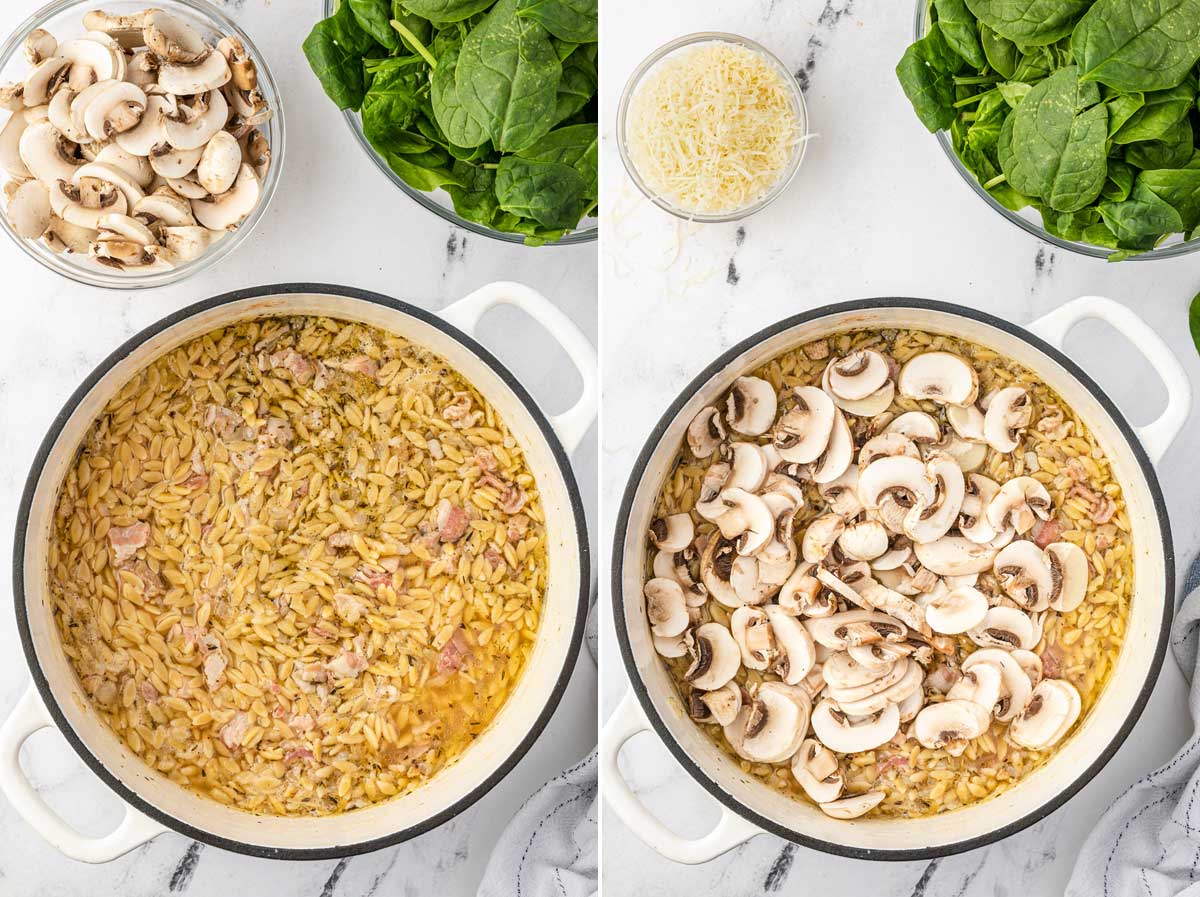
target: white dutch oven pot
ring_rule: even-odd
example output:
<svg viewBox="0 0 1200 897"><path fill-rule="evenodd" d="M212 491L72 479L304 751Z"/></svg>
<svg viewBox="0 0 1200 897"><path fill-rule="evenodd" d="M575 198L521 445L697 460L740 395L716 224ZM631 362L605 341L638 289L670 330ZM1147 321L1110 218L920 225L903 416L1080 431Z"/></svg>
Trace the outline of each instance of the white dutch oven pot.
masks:
<svg viewBox="0 0 1200 897"><path fill-rule="evenodd" d="M487 793L522 757L548 722L565 688L579 650L587 608L589 576L588 542L580 498L567 455L580 442L597 413L596 353L578 328L545 298L521 284L495 282L435 315L375 293L318 284L275 285L234 292L193 305L146 329L109 356L68 400L42 443L29 476L19 512L14 555L14 601L21 638L34 683L0 730L0 788L28 823L66 855L89 863L111 860L169 829L223 848L259 856L312 859L348 856L398 843L439 825ZM518 686L488 729L455 762L414 793L353 813L319 818L281 818L250 815L187 791L144 765L94 714L60 645L46 590L46 553L57 490L84 433L109 400L137 371L178 346L214 329L257 316L322 314L361 322L404 336L445 358L497 408L523 448L537 482L546 515L550 571L536 646ZM501 304L517 305L545 327L570 357L584 384L582 396L570 410L548 419L509 371L470 336L484 311ZM19 765L19 748L32 733L56 726L84 761L127 804L123 819L113 832L99 839L82 835L57 815L33 788Z"/></svg>
<svg viewBox="0 0 1200 897"><path fill-rule="evenodd" d="M659 422L637 460L618 515L612 584L614 620L632 687L601 735L602 782L608 804L632 831L663 856L682 863L702 863L766 831L829 853L869 859L908 860L948 855L998 840L1035 822L1065 802L1102 768L1136 723L1161 668L1173 608L1174 560L1166 511L1153 467L1185 424L1192 393L1181 365L1151 328L1128 309L1106 298L1080 297L1024 329L981 312L949 304L909 299L874 299L829 306L785 320L735 346L692 381ZM1127 501L1135 552L1135 588L1125 640L1118 664L1097 706L1049 762L1006 792L973 806L926 818L833 820L812 805L785 797L739 769L688 716L665 668L653 649L642 596L645 562L645 537L656 498L691 419L742 375L786 351L816 339L860 327L909 328L955 336L993 348L1039 375L1085 420L1111 460ZM1085 318L1101 318L1123 333L1147 358L1167 387L1168 405L1156 422L1136 429L1127 422L1101 389L1059 350L1069 329ZM688 773L721 804L721 818L711 833L692 841L673 833L644 807L622 776L617 761L622 746L637 733L654 730Z"/></svg>

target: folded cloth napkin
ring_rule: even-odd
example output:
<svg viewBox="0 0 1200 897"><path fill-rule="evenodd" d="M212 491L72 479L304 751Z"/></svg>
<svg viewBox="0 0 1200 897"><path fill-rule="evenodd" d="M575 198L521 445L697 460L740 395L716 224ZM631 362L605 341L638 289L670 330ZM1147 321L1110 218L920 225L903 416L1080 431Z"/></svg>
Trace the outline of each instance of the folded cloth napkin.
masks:
<svg viewBox="0 0 1200 897"><path fill-rule="evenodd" d="M1200 726L1170 763L1140 779L1113 803L1083 846L1067 889L1067 897L1169 897L1186 894L1190 897L1200 896ZM1189 703L1192 720L1200 725L1200 676L1195 675L1200 657L1200 557L1193 564L1185 584L1186 597L1177 612L1171 635L1171 646L1182 671L1191 684Z"/></svg>
<svg viewBox="0 0 1200 897"><path fill-rule="evenodd" d="M595 751L545 784L526 801L505 830L491 854L477 897L592 897L598 893L597 756ZM597 639L595 607L587 622L586 641L594 659Z"/></svg>

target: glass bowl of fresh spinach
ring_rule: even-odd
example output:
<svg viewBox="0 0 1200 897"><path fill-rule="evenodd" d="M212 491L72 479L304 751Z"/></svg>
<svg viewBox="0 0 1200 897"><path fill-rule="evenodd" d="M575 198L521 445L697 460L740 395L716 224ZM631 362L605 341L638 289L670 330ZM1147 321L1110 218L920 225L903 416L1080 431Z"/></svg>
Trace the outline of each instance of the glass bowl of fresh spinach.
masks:
<svg viewBox="0 0 1200 897"><path fill-rule="evenodd" d="M1200 250L1200 113L1197 80L1200 70L1200 0L1158 5L1127 0L917 0L915 38L897 67L897 76L919 119L932 133L965 182L996 212L1037 238L1069 251L1110 261L1163 259Z"/></svg>
<svg viewBox="0 0 1200 897"><path fill-rule="evenodd" d="M374 164L397 188L426 209L469 232L508 242L535 246L576 244L595 240L598 232L597 0L324 0L324 15L303 43L306 56L328 97L340 108L352 134Z"/></svg>

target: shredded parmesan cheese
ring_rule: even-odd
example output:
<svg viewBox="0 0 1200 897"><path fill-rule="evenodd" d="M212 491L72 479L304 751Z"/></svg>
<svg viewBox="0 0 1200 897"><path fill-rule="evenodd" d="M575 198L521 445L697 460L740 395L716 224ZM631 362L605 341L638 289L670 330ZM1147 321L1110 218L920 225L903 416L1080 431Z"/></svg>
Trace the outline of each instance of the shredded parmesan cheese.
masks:
<svg viewBox="0 0 1200 897"><path fill-rule="evenodd" d="M793 89L777 66L749 47L723 41L713 41L678 50L657 64L645 77L632 98L627 115L626 143L629 158L646 188L684 214L721 214L745 209L764 197L779 181L787 169L798 144L804 139Z"/></svg>

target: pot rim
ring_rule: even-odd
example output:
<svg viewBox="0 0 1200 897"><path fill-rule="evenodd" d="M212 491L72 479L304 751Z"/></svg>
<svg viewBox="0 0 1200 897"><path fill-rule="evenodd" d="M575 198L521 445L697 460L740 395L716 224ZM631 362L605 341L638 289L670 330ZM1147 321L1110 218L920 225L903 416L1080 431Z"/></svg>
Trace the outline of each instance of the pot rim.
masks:
<svg viewBox="0 0 1200 897"><path fill-rule="evenodd" d="M345 858L393 846L430 831L463 812L495 787L518 764L544 730L559 705L575 667L582 643L588 607L591 560L586 521L579 489L566 452L542 410L510 370L476 340L435 313L373 291L318 282L289 282L242 288L196 302L166 316L130 337L98 364L68 398L48 429L31 465L17 513L14 539L13 604L23 652L37 691L60 733L88 768L123 801L158 822L187 837L218 848L257 857L288 860L320 860ZM193 316L218 307L245 300L298 294L325 294L364 301L396 310L448 334L492 369L525 407L546 441L566 487L578 543L580 579L576 616L563 666L533 726L517 746L479 785L448 807L418 823L383 837L322 848L277 848L235 840L196 827L164 812L138 795L99 761L70 726L51 690L39 662L29 626L24 576L26 529L35 492L47 460L70 416L95 384L119 362L151 338Z"/></svg>
<svg viewBox="0 0 1200 897"><path fill-rule="evenodd" d="M613 619L627 676L647 721L672 756L701 787L727 809L764 830L786 840L833 855L857 859L891 861L927 860L950 856L992 844L1031 826L1061 807L1099 773L1125 741L1142 714L1160 674L1174 614L1175 558L1168 514L1154 466L1129 422L1098 384L1070 358L1026 328L977 309L943 301L901 297L875 297L828 304L785 318L736 343L698 373L669 405L648 436L632 468L620 504L614 533L611 590ZM1055 361L1087 389L1114 421L1143 475L1154 504L1162 539L1165 592L1162 620L1149 671L1130 712L1108 745L1067 787L1049 797L1040 807L1011 823L980 836L943 846L896 849L862 848L819 839L781 825L747 807L716 783L671 735L661 717L637 668L624 615L623 584L626 538L635 494L665 433L688 401L737 357L765 341L796 326L839 314L885 308L925 310L981 322L1025 341Z"/></svg>

